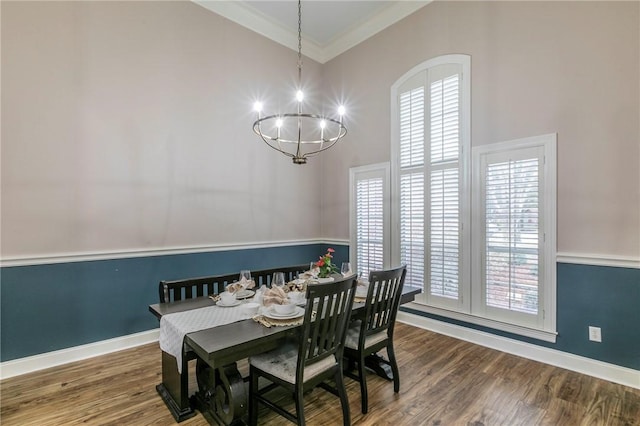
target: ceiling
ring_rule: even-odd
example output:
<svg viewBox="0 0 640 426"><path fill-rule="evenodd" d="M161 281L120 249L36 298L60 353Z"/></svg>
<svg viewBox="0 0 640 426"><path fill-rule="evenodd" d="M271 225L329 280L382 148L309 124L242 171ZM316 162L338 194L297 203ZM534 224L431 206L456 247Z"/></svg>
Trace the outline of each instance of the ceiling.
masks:
<svg viewBox="0 0 640 426"><path fill-rule="evenodd" d="M342 1L322 0L304 0L302 4L302 50L303 54L319 62L324 63L431 2L431 0L376 1L366 0L346 0ZM296 51L298 47L297 31L298 19L297 1L293 0L272 1L268 0L259 1L229 0L191 0L196 3L241 25Z"/></svg>

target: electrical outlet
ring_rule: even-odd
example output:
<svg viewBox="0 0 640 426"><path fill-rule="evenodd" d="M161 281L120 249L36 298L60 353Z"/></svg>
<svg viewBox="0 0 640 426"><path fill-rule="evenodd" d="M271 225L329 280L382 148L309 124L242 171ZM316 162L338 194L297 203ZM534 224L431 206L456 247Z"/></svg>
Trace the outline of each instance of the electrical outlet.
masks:
<svg viewBox="0 0 640 426"><path fill-rule="evenodd" d="M589 340L592 341L598 342L602 342L601 329L600 327L596 327L590 326L588 327L589 333Z"/></svg>

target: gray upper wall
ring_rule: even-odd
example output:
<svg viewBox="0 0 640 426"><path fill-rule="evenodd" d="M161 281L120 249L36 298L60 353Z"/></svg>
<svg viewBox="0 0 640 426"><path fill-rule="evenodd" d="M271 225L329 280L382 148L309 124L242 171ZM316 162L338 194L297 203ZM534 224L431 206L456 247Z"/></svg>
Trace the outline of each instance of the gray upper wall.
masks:
<svg viewBox="0 0 640 426"><path fill-rule="evenodd" d="M320 238L320 161L312 161L304 167L294 167L291 160L267 147L252 131L254 101L260 97L268 110L276 112L295 108L296 53L190 2L2 2L2 258L14 258L176 248ZM311 60L304 61L310 96L320 93L320 65Z"/></svg>
<svg viewBox="0 0 640 426"><path fill-rule="evenodd" d="M323 238L348 239L348 167L390 160L390 87L404 72L432 57L449 53L466 53L472 56L472 145L477 145L554 132L558 132L558 251L640 259L640 3L632 2L434 2L322 66L306 59L304 71L308 99L343 98L347 104L349 134L341 144L301 168L267 147L251 132L253 101L260 96L272 112L292 109L296 53L189 2L1 2L2 60L1 256L6 259L71 254Z"/></svg>
<svg viewBox="0 0 640 426"><path fill-rule="evenodd" d="M390 89L392 84L413 67L438 55L460 53L471 55L471 141L473 146L550 133L558 133L558 252L640 259L640 2L511 2L489 1L468 2L449 1L432 3L327 63L322 67L328 93L345 94L350 111L348 141L325 157L323 173L333 181L348 182L348 167L390 160ZM333 219L348 216L348 189L342 185L323 198L330 215L323 215L323 233L329 238L345 238L348 234L348 222Z"/></svg>

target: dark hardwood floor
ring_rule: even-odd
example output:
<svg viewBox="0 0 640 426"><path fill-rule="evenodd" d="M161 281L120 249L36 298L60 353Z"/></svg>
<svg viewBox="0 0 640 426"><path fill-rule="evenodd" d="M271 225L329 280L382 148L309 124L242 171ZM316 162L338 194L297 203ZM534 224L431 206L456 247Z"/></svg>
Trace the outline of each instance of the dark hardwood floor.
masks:
<svg viewBox="0 0 640 426"><path fill-rule="evenodd" d="M393 384L372 374L368 375L370 412L364 417L360 412L359 385L346 377L353 425L358 425L601 425L640 425L640 390L634 389L503 353L403 324L396 324L396 349L401 375L401 393L393 394ZM0 383L0 422L3 426L18 425L168 425L175 423L154 388L161 380L160 350L156 343L5 380ZM340 405L336 397L317 388L305 398L306 416L308 425L325 425L342 424ZM263 409L260 413L259 425L280 425L288 422ZM187 426L208 424L202 413L180 424Z"/></svg>

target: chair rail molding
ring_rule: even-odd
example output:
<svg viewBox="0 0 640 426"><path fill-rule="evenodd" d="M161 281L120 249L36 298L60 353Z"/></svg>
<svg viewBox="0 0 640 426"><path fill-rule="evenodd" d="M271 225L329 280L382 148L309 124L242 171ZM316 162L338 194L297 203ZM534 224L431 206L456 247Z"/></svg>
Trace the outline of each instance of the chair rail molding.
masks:
<svg viewBox="0 0 640 426"><path fill-rule="evenodd" d="M640 269L640 257L615 255L586 253L564 252L557 252L556 257L556 261L559 263L566 263L599 266L619 267Z"/></svg>
<svg viewBox="0 0 640 426"><path fill-rule="evenodd" d="M164 247L115 251L65 253L55 254L47 254L31 256L8 256L0 259L0 267L26 266L78 262L132 258L184 254L255 249L304 245L326 244L333 245L349 245L349 240L329 239L314 239L288 240L264 242L230 243L210 245L175 247Z"/></svg>

